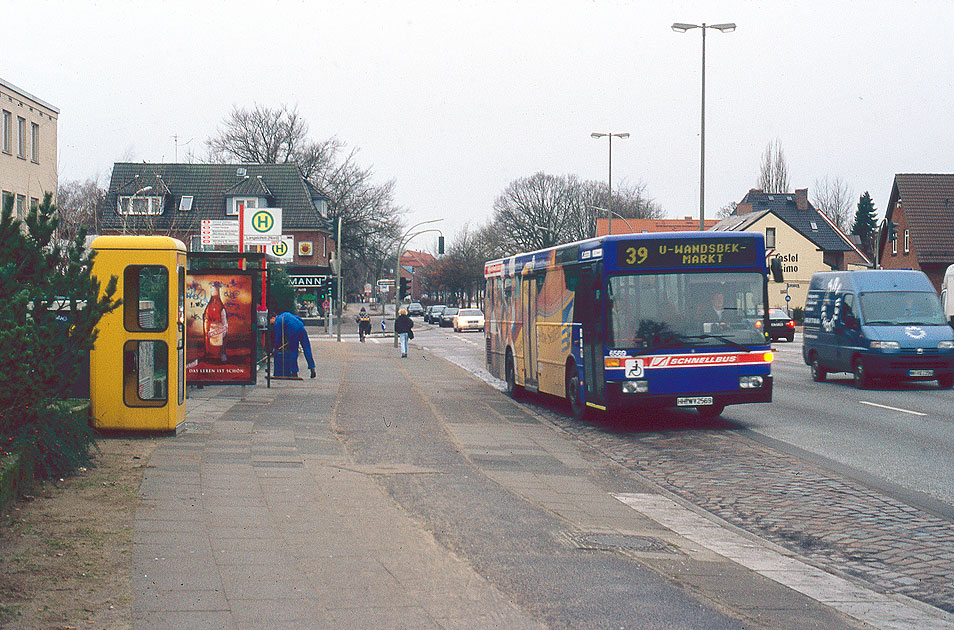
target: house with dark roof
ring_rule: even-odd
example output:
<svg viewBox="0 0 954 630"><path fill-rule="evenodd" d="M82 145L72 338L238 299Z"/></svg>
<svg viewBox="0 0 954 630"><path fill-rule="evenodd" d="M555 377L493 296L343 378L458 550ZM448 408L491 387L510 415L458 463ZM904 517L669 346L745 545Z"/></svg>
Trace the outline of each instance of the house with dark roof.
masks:
<svg viewBox="0 0 954 630"><path fill-rule="evenodd" d="M766 193L757 189L751 189L737 206L733 214L718 223L711 229L717 231L741 231L764 233L768 257L778 258L782 264L785 283L769 283L769 306L776 308L804 307L811 275L817 271L843 270L870 267L871 262L846 234L840 230L826 214L815 209L808 200L808 189L797 189L794 193Z"/></svg>
<svg viewBox="0 0 954 630"><path fill-rule="evenodd" d="M897 240L888 240L888 230L882 230L879 246L879 264L884 269L914 269L924 271L939 292L946 268L954 263L954 174L896 174L894 180L886 213L886 221L896 224Z"/></svg>
<svg viewBox="0 0 954 630"><path fill-rule="evenodd" d="M283 235L293 243L292 257L286 257L290 264L327 267L333 247L331 225L327 217L327 199L306 181L295 164L194 164L172 163L115 163L105 201L99 211L94 231L99 234L162 234L181 239L190 251L236 251L237 245L206 235L205 243L202 234L203 221L234 222L237 228L240 211L249 208L281 208Z"/></svg>

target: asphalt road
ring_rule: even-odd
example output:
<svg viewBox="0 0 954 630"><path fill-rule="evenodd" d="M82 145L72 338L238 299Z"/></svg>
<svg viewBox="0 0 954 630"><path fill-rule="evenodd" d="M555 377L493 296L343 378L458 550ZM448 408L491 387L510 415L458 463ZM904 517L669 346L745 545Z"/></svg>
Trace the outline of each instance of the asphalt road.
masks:
<svg viewBox="0 0 954 630"><path fill-rule="evenodd" d="M954 518L954 391L938 389L934 384L910 384L866 390L855 389L850 374L832 374L825 383L813 382L801 356L801 338L799 334L793 342L775 342L774 384L773 404L729 406L721 417L784 449L933 511ZM484 342L481 333L460 333L434 327L415 341L499 387L503 385L484 370ZM427 329L420 321L417 329Z"/></svg>

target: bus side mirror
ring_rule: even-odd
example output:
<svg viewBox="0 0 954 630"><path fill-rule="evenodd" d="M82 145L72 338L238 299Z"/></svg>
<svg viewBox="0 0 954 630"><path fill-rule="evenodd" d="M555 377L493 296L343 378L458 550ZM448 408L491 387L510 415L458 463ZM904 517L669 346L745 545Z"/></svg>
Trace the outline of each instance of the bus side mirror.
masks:
<svg viewBox="0 0 954 630"><path fill-rule="evenodd" d="M772 275L774 281L778 283L784 282L782 266L781 262L779 258L776 257L771 259L770 263L770 267Z"/></svg>

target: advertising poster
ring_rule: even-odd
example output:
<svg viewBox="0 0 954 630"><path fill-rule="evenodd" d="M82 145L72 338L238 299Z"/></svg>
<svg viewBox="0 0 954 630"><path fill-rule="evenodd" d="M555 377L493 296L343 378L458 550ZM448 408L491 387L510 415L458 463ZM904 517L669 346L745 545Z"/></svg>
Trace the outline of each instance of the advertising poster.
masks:
<svg viewBox="0 0 954 630"><path fill-rule="evenodd" d="M252 289L253 285L252 274L233 270L215 271L208 270L187 275L186 292L186 381L191 384L254 384L256 379L254 358L255 338L255 320Z"/></svg>

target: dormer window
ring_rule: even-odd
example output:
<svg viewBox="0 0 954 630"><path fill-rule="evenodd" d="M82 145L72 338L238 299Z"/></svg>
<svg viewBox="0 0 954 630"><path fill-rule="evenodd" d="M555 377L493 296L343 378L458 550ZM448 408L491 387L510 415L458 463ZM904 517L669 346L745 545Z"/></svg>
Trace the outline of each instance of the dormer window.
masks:
<svg viewBox="0 0 954 630"><path fill-rule="evenodd" d="M226 214L232 216L239 216L240 210L250 208L258 208L258 198L236 198L230 198L226 210Z"/></svg>
<svg viewBox="0 0 954 630"><path fill-rule="evenodd" d="M810 221L810 224L812 231L816 231L818 230L818 226L816 222L817 221L812 220L814 221Z"/></svg>
<svg viewBox="0 0 954 630"><path fill-rule="evenodd" d="M117 200L117 212L122 215L158 215L162 214L162 197L155 196L131 195L129 196L119 196Z"/></svg>

